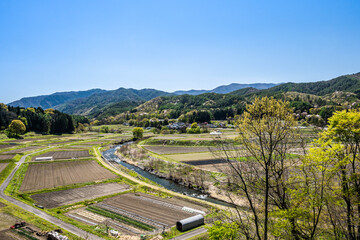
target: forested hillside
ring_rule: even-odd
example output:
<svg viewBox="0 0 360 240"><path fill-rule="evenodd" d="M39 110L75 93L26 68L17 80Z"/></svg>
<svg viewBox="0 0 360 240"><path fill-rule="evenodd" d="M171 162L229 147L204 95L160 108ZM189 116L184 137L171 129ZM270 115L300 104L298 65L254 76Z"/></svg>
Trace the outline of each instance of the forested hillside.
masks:
<svg viewBox="0 0 360 240"><path fill-rule="evenodd" d="M153 89L144 89L140 90L132 89L119 88L119 89L102 93L94 94L87 98L79 99L65 103L58 108L59 110L70 114L85 115L95 116L101 112L103 108L107 107L112 104L119 103L123 101L128 101L141 103L147 101L156 97L161 96L172 95L166 92L160 91Z"/></svg>
<svg viewBox="0 0 360 240"><path fill-rule="evenodd" d="M264 90L258 92L257 95L261 95L261 96L265 95L269 96L278 94L279 93L292 91L295 92L306 93L321 96L332 93L337 91L352 92L356 93L356 92L360 91L360 73L355 74L346 75L335 78L331 80L306 83L287 83L283 84Z"/></svg>
<svg viewBox="0 0 360 240"><path fill-rule="evenodd" d="M79 91L63 92L55 93L50 95L46 95L33 97L28 97L9 103L9 105L16 107L22 107L26 108L31 107L40 107L44 109L51 108L55 108L55 109L60 105L65 103L69 101L75 100L81 98L85 98L97 93L107 92L105 90L97 89L91 89L93 90L83 91Z"/></svg>

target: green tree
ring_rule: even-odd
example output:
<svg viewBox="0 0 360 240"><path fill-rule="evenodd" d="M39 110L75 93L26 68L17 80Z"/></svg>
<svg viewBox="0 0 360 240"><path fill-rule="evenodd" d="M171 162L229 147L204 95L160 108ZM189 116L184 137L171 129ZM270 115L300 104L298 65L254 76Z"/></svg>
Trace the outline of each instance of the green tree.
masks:
<svg viewBox="0 0 360 240"><path fill-rule="evenodd" d="M26 128L26 127L22 121L18 120L13 120L8 127L9 132L13 134L18 137L18 136L23 134L24 132L25 134Z"/></svg>
<svg viewBox="0 0 360 240"><path fill-rule="evenodd" d="M187 128L187 133L195 134L199 134L201 131L200 127L198 126L197 122L193 122L191 125L191 126L188 130Z"/></svg>
<svg viewBox="0 0 360 240"><path fill-rule="evenodd" d="M133 132L133 138L136 139L141 139L143 136L143 132L144 132L143 128L139 127L135 127L132 132Z"/></svg>
<svg viewBox="0 0 360 240"><path fill-rule="evenodd" d="M334 113L333 116L328 119L329 123L328 128L323 134L322 138L332 140L343 145L342 151L338 151L338 159L336 171L338 179L335 183L339 186L339 191L336 192L338 196L338 202L336 206L330 206L334 209L337 209L337 212L332 212L332 223L335 229L340 230L342 233L343 238L352 239L360 239L360 153L360 112L357 110L351 110L347 111L339 111Z"/></svg>
<svg viewBox="0 0 360 240"><path fill-rule="evenodd" d="M6 104L2 103L0 103L0 110L8 111L8 106Z"/></svg>
<svg viewBox="0 0 360 240"><path fill-rule="evenodd" d="M252 104L246 106L246 110L237 122L239 134L237 140L245 149L245 151L228 151L235 149L224 142L220 142L218 146L221 150L222 158L228 163L229 168L226 172L228 177L227 184L232 190L245 198L251 213L243 214L240 208L238 211L237 222L241 235L248 239L269 239L271 233L275 234L268 224L281 219L275 218L271 218L271 214L275 214L279 211L286 212L291 209L290 197L288 193L289 186L288 179L290 175L289 169L295 165L294 159L289 158L291 148L302 146L302 141L296 127L297 123L294 118L292 109L289 102L266 97L260 99L256 98ZM291 238L299 239L299 233L296 228L296 220L292 215L287 215L287 220L290 224L290 228Z"/></svg>
<svg viewBox="0 0 360 240"><path fill-rule="evenodd" d="M207 227L208 231L209 239L212 240L229 240L238 239L239 229L239 227L236 222L224 222L217 220L219 221L215 221L213 225L209 227Z"/></svg>

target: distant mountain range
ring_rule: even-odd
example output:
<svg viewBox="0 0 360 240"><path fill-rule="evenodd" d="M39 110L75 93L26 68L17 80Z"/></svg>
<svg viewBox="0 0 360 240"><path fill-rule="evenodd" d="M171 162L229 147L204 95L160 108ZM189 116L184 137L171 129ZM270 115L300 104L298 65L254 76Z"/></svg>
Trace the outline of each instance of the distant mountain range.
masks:
<svg viewBox="0 0 360 240"><path fill-rule="evenodd" d="M181 90L173 92L173 94L178 95L188 94L191 95L199 95L205 93L213 93L226 94L240 89L249 88L253 88L261 90L263 89L267 89L275 86L279 84L269 83L259 83L249 84L245 84L231 83L233 84L219 86L211 90Z"/></svg>
<svg viewBox="0 0 360 240"><path fill-rule="evenodd" d="M163 96L195 95L201 95L199 99L205 100L201 96L205 94L212 94L205 97L210 101L219 101L220 98L214 95L229 95L246 98L253 96L279 96L284 93L291 92L321 96L328 95L338 91L355 93L360 96L360 73L355 74L345 75L327 81L323 81L306 83L288 83L278 84L266 83L242 84L232 83L234 84L220 86L211 90L200 90L176 91L172 93L151 89L141 89L141 90L121 88L109 91L100 89L94 89L86 91L62 92L41 96L23 98L8 104L12 106L29 107L40 107L44 109L51 108L57 109L66 113L80 115L85 115L91 117L99 117L112 116L122 112L128 111L152 99ZM197 101L197 98L185 98L180 100L192 99L192 101ZM152 101L152 106L157 101ZM168 100L163 103L172 101ZM230 96L229 100L233 99Z"/></svg>
<svg viewBox="0 0 360 240"><path fill-rule="evenodd" d="M160 96L179 95L187 94L192 95L197 95L205 93L214 93L225 94L240 89L251 87L257 89L264 89L276 86L276 84L268 83L242 84L231 83L233 84L220 86L211 90L200 90L178 91L171 93L166 92L153 89L141 89L141 90L121 88L109 91L100 89L95 89L84 91L60 92L48 95L22 98L22 99L9 103L8 105L28 108L29 107L40 107L44 109L51 108L57 109L66 113L74 114L95 116L101 113L104 107L110 108L110 106L125 109L136 106L144 102ZM127 101L124 104L123 101Z"/></svg>

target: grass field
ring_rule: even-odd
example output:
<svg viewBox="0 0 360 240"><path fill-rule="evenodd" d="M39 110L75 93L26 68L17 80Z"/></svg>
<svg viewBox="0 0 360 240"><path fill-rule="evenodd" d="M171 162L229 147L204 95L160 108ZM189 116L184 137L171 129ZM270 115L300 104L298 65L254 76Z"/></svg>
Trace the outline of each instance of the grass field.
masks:
<svg viewBox="0 0 360 240"><path fill-rule="evenodd" d="M30 191L42 189L47 188L54 188L59 186L63 186L72 184L90 182L95 181L99 181L116 178L117 176L99 165L96 161L71 161L67 162L57 162L34 164L30 164L26 173L20 189L22 192L26 191Z"/></svg>

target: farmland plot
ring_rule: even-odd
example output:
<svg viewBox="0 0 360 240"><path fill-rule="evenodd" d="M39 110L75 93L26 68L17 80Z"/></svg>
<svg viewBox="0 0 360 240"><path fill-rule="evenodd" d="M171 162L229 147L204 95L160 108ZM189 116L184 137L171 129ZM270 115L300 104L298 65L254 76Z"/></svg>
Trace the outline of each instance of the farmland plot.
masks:
<svg viewBox="0 0 360 240"><path fill-rule="evenodd" d="M181 154L167 155L167 157L171 158L171 159L182 162L198 161L203 160L214 160L217 158L210 152L206 152L204 153L197 153Z"/></svg>
<svg viewBox="0 0 360 240"><path fill-rule="evenodd" d="M54 160L65 159L71 159L78 158L91 157L91 156L87 150L82 150L84 151L55 151L49 152L36 156L32 158L33 162L38 157L50 157L52 156Z"/></svg>
<svg viewBox="0 0 360 240"><path fill-rule="evenodd" d="M50 192L32 195L31 198L35 200L39 204L47 208L53 208L74 203L79 202L85 200L92 199L121 192L128 190L130 186L124 184L112 183L105 183L107 184L102 184L87 186L79 188Z"/></svg>
<svg viewBox="0 0 360 240"><path fill-rule="evenodd" d="M0 156L0 160L9 160L15 157L16 154L1 154Z"/></svg>
<svg viewBox="0 0 360 240"><path fill-rule="evenodd" d="M209 148L210 147L191 147L171 146L164 146L150 145L148 146L143 146L145 149L153 152L159 154L178 154L185 153L204 152L209 152L209 150L211 150L216 151L217 149L213 147Z"/></svg>
<svg viewBox="0 0 360 240"><path fill-rule="evenodd" d="M9 163L0 163L0 173L5 169L8 164Z"/></svg>
<svg viewBox="0 0 360 240"><path fill-rule="evenodd" d="M183 206L173 203L161 198L140 193L135 194L133 193L128 193L107 199L100 203L96 204L96 206L106 210L118 213L145 223L153 225L160 229L164 225L169 227L175 225L176 221L196 215L182 210Z"/></svg>
<svg viewBox="0 0 360 240"><path fill-rule="evenodd" d="M22 148L9 151L5 152L8 153L23 153L29 151L35 150L41 148L43 148L43 146L30 146L28 147Z"/></svg>
<svg viewBox="0 0 360 240"><path fill-rule="evenodd" d="M0 144L0 150L6 148L14 147L14 145L6 144Z"/></svg>
<svg viewBox="0 0 360 240"><path fill-rule="evenodd" d="M63 186L71 184L90 182L116 178L117 176L99 165L96 161L71 161L67 162L58 162L35 164L30 164L26 173L22 184L19 191L30 191L42 189L47 188L54 188L59 186Z"/></svg>

